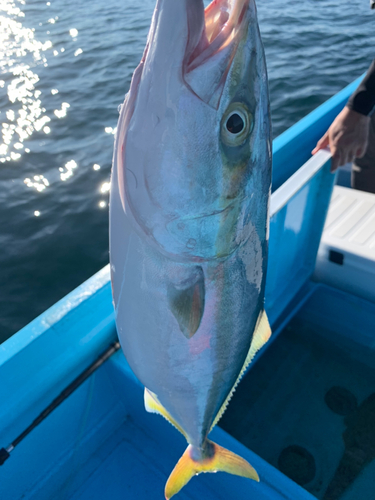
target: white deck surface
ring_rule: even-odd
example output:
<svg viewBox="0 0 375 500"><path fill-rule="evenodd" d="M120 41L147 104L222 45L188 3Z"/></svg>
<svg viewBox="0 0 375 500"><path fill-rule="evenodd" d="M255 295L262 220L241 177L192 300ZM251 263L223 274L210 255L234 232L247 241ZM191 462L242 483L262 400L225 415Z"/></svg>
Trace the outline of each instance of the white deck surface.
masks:
<svg viewBox="0 0 375 500"><path fill-rule="evenodd" d="M319 251L314 276L315 280L320 281L375 302L375 194L368 193L339 186L335 186Z"/></svg>

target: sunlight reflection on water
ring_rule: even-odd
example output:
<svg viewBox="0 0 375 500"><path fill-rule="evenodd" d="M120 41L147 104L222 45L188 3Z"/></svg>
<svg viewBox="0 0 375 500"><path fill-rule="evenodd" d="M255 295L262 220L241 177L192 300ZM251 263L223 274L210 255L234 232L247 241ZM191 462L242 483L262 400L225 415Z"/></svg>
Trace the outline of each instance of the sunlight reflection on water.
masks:
<svg viewBox="0 0 375 500"><path fill-rule="evenodd" d="M24 180L25 185L30 188L35 188L38 192L42 192L43 191L50 185L48 180L42 175L36 175L32 178L34 179L26 178Z"/></svg>
<svg viewBox="0 0 375 500"><path fill-rule="evenodd" d="M129 87L131 76L143 53L155 0L132 1L94 0L88 3L70 0L0 0L0 163L0 311L0 342L106 264L108 260L108 211L110 170L119 108ZM271 0L258 0L259 19L268 62L274 132L276 136L362 73L373 58L375 11L370 11L368 2L361 0L343 3L324 0L317 2L300 2L285 0L282 5Z"/></svg>
<svg viewBox="0 0 375 500"><path fill-rule="evenodd" d="M35 39L34 30L23 26L21 20L25 15L15 3L10 0L3 0L0 6L0 71L5 77L7 81L1 80L1 87L6 88L9 108L5 113L6 118L1 124L0 162L4 163L7 161L18 160L24 152L24 143L34 132L43 130L47 135L51 128L44 126L52 120L47 114L40 98L42 92L36 88L39 81L39 75L31 68L30 63L34 66L40 64L47 65L47 54L53 46L50 39L43 43ZM24 5L24 1L20 1L20 5Z"/></svg>
<svg viewBox="0 0 375 500"><path fill-rule="evenodd" d="M60 177L62 181L65 181L74 175L74 170L78 167L77 163L73 160L70 160L70 161L66 163L64 167L59 169L61 173L60 172Z"/></svg>

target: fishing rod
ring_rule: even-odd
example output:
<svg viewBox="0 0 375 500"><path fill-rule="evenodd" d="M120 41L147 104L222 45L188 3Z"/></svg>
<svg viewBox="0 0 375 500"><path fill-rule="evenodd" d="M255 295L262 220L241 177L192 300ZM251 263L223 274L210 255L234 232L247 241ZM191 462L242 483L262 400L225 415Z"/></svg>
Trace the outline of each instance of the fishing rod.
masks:
<svg viewBox="0 0 375 500"><path fill-rule="evenodd" d="M115 342L103 353L85 370L68 385L34 420L19 436L6 447L0 449L0 465L1 467L10 456L10 454L21 441L44 420L74 392L79 387L101 366L114 354L120 349L120 342Z"/></svg>

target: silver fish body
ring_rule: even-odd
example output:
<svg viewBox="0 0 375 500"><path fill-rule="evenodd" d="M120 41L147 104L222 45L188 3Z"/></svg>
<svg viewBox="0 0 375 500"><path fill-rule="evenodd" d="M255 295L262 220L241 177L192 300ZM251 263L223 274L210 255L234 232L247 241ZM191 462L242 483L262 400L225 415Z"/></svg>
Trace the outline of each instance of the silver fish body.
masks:
<svg viewBox="0 0 375 500"><path fill-rule="evenodd" d="M121 111L116 139L111 188L110 219L110 250L112 281L117 329L123 350L131 368L183 432L198 458L204 450L208 433L240 374L248 354L258 320L263 313L268 241L268 209L271 179L271 134L267 78L264 53L257 22L254 0L213 1L204 14L202 0L158 0L144 56L134 75L130 90Z"/></svg>

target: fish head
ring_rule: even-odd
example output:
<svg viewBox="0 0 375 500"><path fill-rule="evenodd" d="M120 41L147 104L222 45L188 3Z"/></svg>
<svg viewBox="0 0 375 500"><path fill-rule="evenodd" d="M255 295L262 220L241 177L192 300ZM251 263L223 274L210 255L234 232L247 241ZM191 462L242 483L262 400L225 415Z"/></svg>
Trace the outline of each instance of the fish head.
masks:
<svg viewBox="0 0 375 500"><path fill-rule="evenodd" d="M115 149L115 165L123 209L132 221L138 233L170 258L182 261L205 261L226 257L247 241L254 229L260 227L260 239L266 238L266 229L260 221L266 220L271 172L271 142L268 89L264 53L258 27L255 0L215 0L204 10L203 0L158 0L143 58L133 77L132 83L120 116Z"/></svg>

